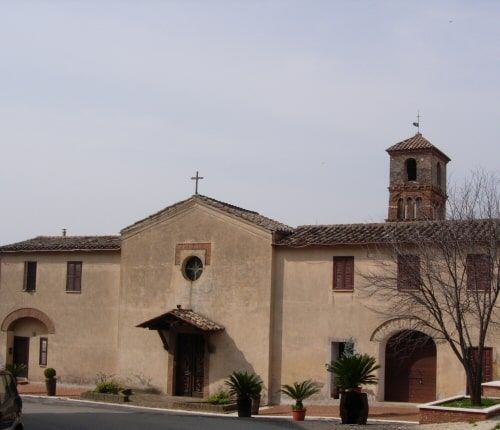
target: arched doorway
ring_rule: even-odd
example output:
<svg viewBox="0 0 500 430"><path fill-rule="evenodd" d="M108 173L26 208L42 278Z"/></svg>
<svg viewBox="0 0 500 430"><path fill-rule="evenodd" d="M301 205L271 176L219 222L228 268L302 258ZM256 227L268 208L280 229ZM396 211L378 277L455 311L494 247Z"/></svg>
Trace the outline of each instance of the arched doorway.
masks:
<svg viewBox="0 0 500 430"><path fill-rule="evenodd" d="M42 359L44 353L46 360L47 348L47 335L56 332L52 320L45 313L33 308L23 308L10 313L3 321L0 327L1 330L7 332L7 345L8 355L6 359L6 363L21 364L25 366L25 370L20 376L28 377L29 372L29 367Z"/></svg>
<svg viewBox="0 0 500 430"><path fill-rule="evenodd" d="M436 399L436 345L431 337L421 332L413 330L402 330L394 335L387 341L385 359L385 401L411 402L428 402Z"/></svg>

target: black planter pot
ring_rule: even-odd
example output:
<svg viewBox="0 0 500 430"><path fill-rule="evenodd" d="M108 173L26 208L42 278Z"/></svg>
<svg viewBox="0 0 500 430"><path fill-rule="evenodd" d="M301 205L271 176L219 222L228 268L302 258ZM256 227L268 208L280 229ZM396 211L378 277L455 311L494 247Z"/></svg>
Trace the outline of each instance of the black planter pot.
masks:
<svg viewBox="0 0 500 430"><path fill-rule="evenodd" d="M238 397L237 400L238 417L251 417L252 405L252 401L251 397Z"/></svg>
<svg viewBox="0 0 500 430"><path fill-rule="evenodd" d="M253 397L252 399L252 403L251 414L254 415L258 415L259 413L260 401L261 397L259 396L257 397Z"/></svg>
<svg viewBox="0 0 500 430"><path fill-rule="evenodd" d="M367 421L369 407L368 404L367 394L354 391L348 391L341 394L340 409L340 413L342 424L357 424L366 425Z"/></svg>
<svg viewBox="0 0 500 430"><path fill-rule="evenodd" d="M56 394L56 387L57 379L55 378L49 378L45 380L45 381L47 393L48 396L55 396Z"/></svg>

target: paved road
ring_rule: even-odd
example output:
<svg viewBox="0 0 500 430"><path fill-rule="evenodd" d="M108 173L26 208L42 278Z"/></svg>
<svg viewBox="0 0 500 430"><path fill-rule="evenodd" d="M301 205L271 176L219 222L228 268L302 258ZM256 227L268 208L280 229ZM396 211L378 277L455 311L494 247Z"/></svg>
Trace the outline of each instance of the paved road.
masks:
<svg viewBox="0 0 500 430"><path fill-rule="evenodd" d="M24 398L23 419L26 430L136 430L232 430L273 430L283 429L292 430L330 430L341 427L345 430L345 426L333 425L332 421L308 421L301 423L296 423L288 420L255 418L249 419L240 419L233 417L226 417L191 415L173 412L166 412L126 408L110 405L98 405L55 399L40 399ZM385 429L383 430L411 429L412 426L386 425L369 425L368 429L372 430Z"/></svg>

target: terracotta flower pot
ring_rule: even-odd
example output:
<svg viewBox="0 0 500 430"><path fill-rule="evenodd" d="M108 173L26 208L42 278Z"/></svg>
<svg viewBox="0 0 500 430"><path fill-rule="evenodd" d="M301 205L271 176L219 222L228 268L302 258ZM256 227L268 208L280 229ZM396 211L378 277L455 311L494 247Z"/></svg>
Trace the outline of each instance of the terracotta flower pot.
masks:
<svg viewBox="0 0 500 430"><path fill-rule="evenodd" d="M303 410L292 410L292 417L294 421L304 421L305 419L306 413L306 409L301 409Z"/></svg>

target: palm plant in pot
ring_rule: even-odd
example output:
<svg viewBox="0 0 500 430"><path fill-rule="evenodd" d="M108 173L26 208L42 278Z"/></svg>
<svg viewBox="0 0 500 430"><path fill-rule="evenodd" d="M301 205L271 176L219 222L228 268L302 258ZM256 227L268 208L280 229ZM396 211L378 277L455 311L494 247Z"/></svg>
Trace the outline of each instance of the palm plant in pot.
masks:
<svg viewBox="0 0 500 430"><path fill-rule="evenodd" d="M300 382L295 382L291 385L284 384L280 390L280 392L295 400L295 403L292 407L292 415L294 421L302 421L305 419L306 411L303 404L304 400L319 392L322 385L310 379Z"/></svg>
<svg viewBox="0 0 500 430"><path fill-rule="evenodd" d="M229 388L229 393L237 398L238 417L251 417L252 399L259 395L260 398L260 393L262 389L263 382L259 376L253 373L239 371L235 371L226 379L225 383Z"/></svg>
<svg viewBox="0 0 500 430"><path fill-rule="evenodd" d="M366 424L368 413L368 403L367 394L361 392L361 385L368 385L377 384L378 380L374 373L380 366L376 364L375 358L367 354L354 354L352 355L345 355L334 362L327 364L327 370L333 373L335 377L337 385L341 391L340 413L343 424Z"/></svg>
<svg viewBox="0 0 500 430"><path fill-rule="evenodd" d="M11 373L15 380L17 386L18 380L18 378L26 376L27 370L27 366L24 364L16 363L18 364L6 364L5 369Z"/></svg>

